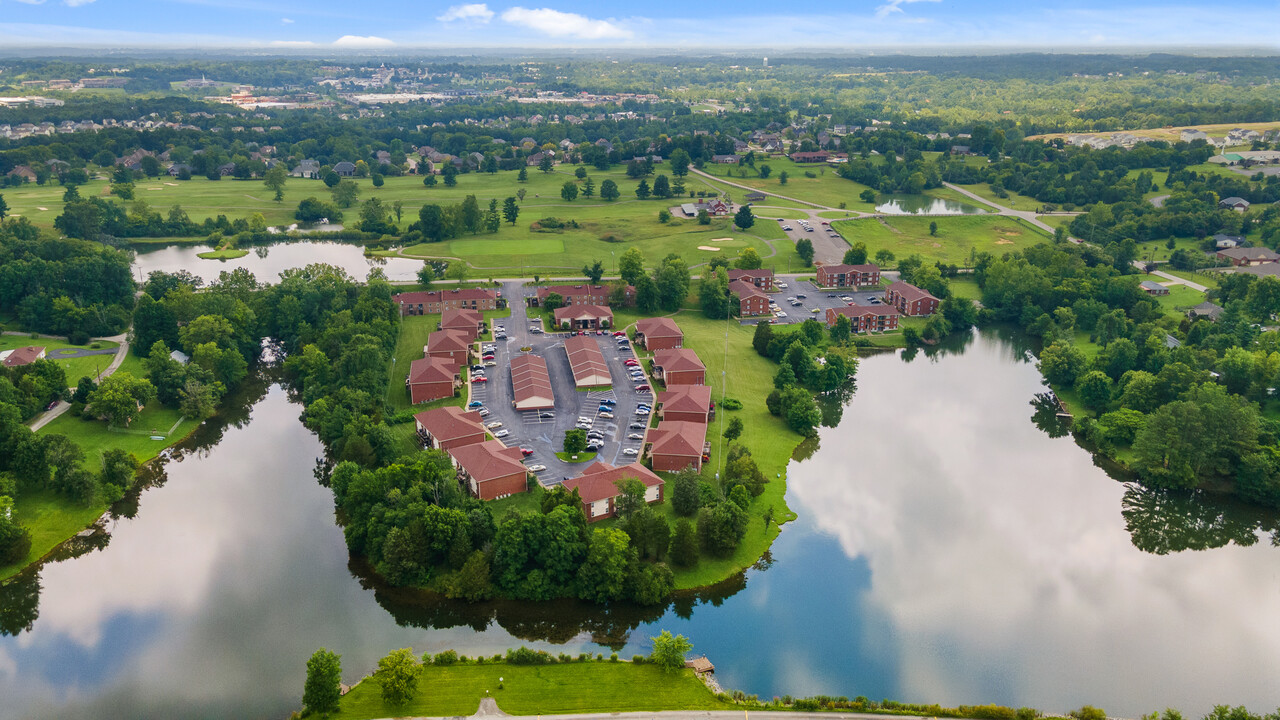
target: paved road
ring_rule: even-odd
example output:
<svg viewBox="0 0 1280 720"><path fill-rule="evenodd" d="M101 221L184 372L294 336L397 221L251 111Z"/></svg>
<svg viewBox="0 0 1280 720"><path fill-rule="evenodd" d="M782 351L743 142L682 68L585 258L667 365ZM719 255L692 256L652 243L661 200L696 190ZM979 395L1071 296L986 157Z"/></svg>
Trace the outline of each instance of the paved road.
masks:
<svg viewBox="0 0 1280 720"><path fill-rule="evenodd" d="M1018 211L995 203L959 186L949 183L944 183L944 186L960 193L971 199L990 207L997 208L997 214L1007 216L1020 218L1029 222L1035 226L1052 234L1055 232L1055 228L1040 220L1037 213L1030 211Z"/></svg>
<svg viewBox="0 0 1280 720"><path fill-rule="evenodd" d="M95 339L118 342L119 344L115 351L115 356L106 369L101 373L100 378L109 376L117 370L127 356L129 349L128 337L126 333L120 335ZM57 405L51 410L40 413L31 421L29 425L33 432L39 430L65 412L71 407L70 403L59 401ZM86 354L100 354L95 351Z"/></svg>
<svg viewBox="0 0 1280 720"><path fill-rule="evenodd" d="M689 167L691 172L712 181L728 185L751 192L758 192L770 196L794 202L823 211L838 210L838 208L833 208L816 203L782 195L777 193L741 184L728 179L715 176L693 167ZM855 213L859 216L866 216L866 213Z"/></svg>
<svg viewBox="0 0 1280 720"><path fill-rule="evenodd" d="M1161 195L1150 198L1150 202L1154 207L1159 208L1163 207L1164 202L1171 196L1165 193L1165 195Z"/></svg>
<svg viewBox="0 0 1280 720"><path fill-rule="evenodd" d="M1182 285L1201 292L1207 292L1209 288L1201 284L1196 283L1160 270L1153 270L1149 273L1159 277L1166 281L1167 284ZM1134 261L1134 266L1145 272L1147 264L1139 261Z"/></svg>

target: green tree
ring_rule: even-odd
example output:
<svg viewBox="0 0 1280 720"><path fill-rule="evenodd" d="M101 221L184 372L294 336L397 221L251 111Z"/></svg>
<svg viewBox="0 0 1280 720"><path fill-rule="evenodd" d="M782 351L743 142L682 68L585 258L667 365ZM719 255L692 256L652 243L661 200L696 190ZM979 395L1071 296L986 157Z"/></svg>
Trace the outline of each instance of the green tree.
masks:
<svg viewBox="0 0 1280 720"><path fill-rule="evenodd" d="M438 183L436 175L429 173L423 177L423 185L428 188L435 187Z"/></svg>
<svg viewBox="0 0 1280 720"><path fill-rule="evenodd" d="M618 261L618 267L621 278L628 284L634 285L639 277L645 273L643 267L644 261L643 254L638 247L632 246L625 251L620 257Z"/></svg>
<svg viewBox="0 0 1280 720"><path fill-rule="evenodd" d="M527 182L528 178L528 174L527 167L522 166L518 173L517 177L517 181L522 183Z"/></svg>
<svg viewBox="0 0 1280 720"><path fill-rule="evenodd" d="M688 152L680 148L676 148L671 154L669 158L672 174L678 177L683 177L688 174L688 170L691 160Z"/></svg>
<svg viewBox="0 0 1280 720"><path fill-rule="evenodd" d="M475 195L467 195L462 202L460 211L463 227L468 231L474 234L478 233L482 226L483 215Z"/></svg>
<svg viewBox="0 0 1280 720"><path fill-rule="evenodd" d="M349 179L343 179L330 190L334 201L340 208L348 208L354 205L357 200L359 192L359 187L355 182Z"/></svg>
<svg viewBox="0 0 1280 720"><path fill-rule="evenodd" d="M789 179L789 175L787 171L781 171L778 178L781 185L786 185Z"/></svg>
<svg viewBox="0 0 1280 720"><path fill-rule="evenodd" d="M667 256L656 271L653 279L656 287L658 304L666 311L673 312L679 309L688 294L691 279L688 266L679 256L673 254Z"/></svg>
<svg viewBox="0 0 1280 720"><path fill-rule="evenodd" d="M735 268L749 270L762 268L762 260L756 250L751 247L745 247L739 254L734 263Z"/></svg>
<svg viewBox="0 0 1280 720"><path fill-rule="evenodd" d="M569 202L575 201L579 193L578 186L572 181L566 181L561 188L561 197L565 200Z"/></svg>
<svg viewBox="0 0 1280 720"><path fill-rule="evenodd" d="M97 390L90 395L87 410L101 417L105 417L112 425L126 426L140 414L139 404L144 405L155 397L155 389L149 381L135 377L127 372L117 372L102 380Z"/></svg>
<svg viewBox="0 0 1280 720"><path fill-rule="evenodd" d="M893 252L887 249L881 249L876 252L875 259L876 264L884 268L894 262L895 256Z"/></svg>
<svg viewBox="0 0 1280 720"><path fill-rule="evenodd" d="M630 546L630 537L619 528L597 529L591 534L586 558L577 571L577 596L581 599L601 604L621 599L625 593L628 566L635 560L635 552Z"/></svg>
<svg viewBox="0 0 1280 720"><path fill-rule="evenodd" d="M801 238L796 241L795 248L797 254L801 259L805 267L812 267L815 253L812 242L807 238Z"/></svg>
<svg viewBox="0 0 1280 720"><path fill-rule="evenodd" d="M509 223L513 225L517 222L520 210L519 206L515 197L509 196L504 201L502 210L504 219Z"/></svg>
<svg viewBox="0 0 1280 720"><path fill-rule="evenodd" d="M671 501L673 510L678 516L691 517L696 514L699 507L699 475L689 467L675 474L671 481Z"/></svg>
<svg viewBox="0 0 1280 720"><path fill-rule="evenodd" d="M773 331L772 324L766 320L757 323L753 334L752 344L755 350L759 355L768 356L768 347L773 338Z"/></svg>
<svg viewBox="0 0 1280 720"><path fill-rule="evenodd" d="M583 273L590 281L594 285L598 285L606 270L601 260L597 260L590 265L584 266Z"/></svg>
<svg viewBox="0 0 1280 720"><path fill-rule="evenodd" d="M589 177L586 177L583 182L582 189L582 196L589 199L594 196L596 187L593 179Z"/></svg>
<svg viewBox="0 0 1280 720"><path fill-rule="evenodd" d="M627 477L615 482L619 492L615 500L615 512L621 518L625 519L646 506L645 496L646 488L643 482L633 477Z"/></svg>
<svg viewBox="0 0 1280 720"><path fill-rule="evenodd" d="M672 635L669 631L663 630L660 635L651 638L653 648L649 657L651 662L668 672L676 672L684 667L687 655L692 651L693 646L689 640L682 635Z"/></svg>
<svg viewBox="0 0 1280 720"><path fill-rule="evenodd" d="M636 188L635 193L638 199L645 200L649 198L651 194L651 190L647 180L642 179Z"/></svg>
<svg viewBox="0 0 1280 720"><path fill-rule="evenodd" d="M547 295L542 304L544 308L549 311L554 311L554 310L564 306L564 298L558 293L552 292Z"/></svg>
<svg viewBox="0 0 1280 720"><path fill-rule="evenodd" d="M842 259L842 263L848 265L859 265L866 264L867 256L867 249L865 244L861 242L856 242L847 250L846 250Z"/></svg>
<svg viewBox="0 0 1280 720"><path fill-rule="evenodd" d="M446 235L445 220L443 210L439 205L431 204L426 204L419 209L418 229L429 242L441 242Z"/></svg>
<svg viewBox="0 0 1280 720"><path fill-rule="evenodd" d="M711 506L701 508L698 515L697 528L700 544L705 551L717 557L727 557L737 548L747 529L748 515L737 504L730 502L720 502Z"/></svg>
<svg viewBox="0 0 1280 720"><path fill-rule="evenodd" d="M446 163L441 173L446 187L455 187L457 184L458 169L451 163Z"/></svg>
<svg viewBox="0 0 1280 720"><path fill-rule="evenodd" d="M877 194L874 190L868 189L863 191L858 195L861 201L868 204L874 204L877 199Z"/></svg>
<svg viewBox="0 0 1280 720"><path fill-rule="evenodd" d="M843 345L848 343L852 336L852 323L849 317L844 315L837 315L836 320L830 329L830 337L832 341L837 344Z"/></svg>
<svg viewBox="0 0 1280 720"><path fill-rule="evenodd" d="M693 523L686 519L681 519L676 524L672 537L668 554L673 564L679 567L691 567L697 563L698 551L696 533Z"/></svg>
<svg viewBox="0 0 1280 720"><path fill-rule="evenodd" d="M937 237L937 231L938 227L936 221L931 221L929 225L929 232L930 236Z"/></svg>
<svg viewBox="0 0 1280 720"><path fill-rule="evenodd" d="M730 317L732 309L730 297L728 276L724 268L712 269L709 264L704 272L699 288L699 304L705 316L712 319L722 319Z"/></svg>
<svg viewBox="0 0 1280 720"><path fill-rule="evenodd" d="M264 183L265 187L274 192L274 200L278 203L282 201L284 196L284 190L288 175L286 170L283 164L278 164L266 171L264 175Z"/></svg>
<svg viewBox="0 0 1280 720"><path fill-rule="evenodd" d="M1077 378L1087 368L1087 359L1081 351L1072 345L1062 341L1056 341L1042 351L1039 363L1039 368L1042 374L1050 384L1063 388L1074 386Z"/></svg>
<svg viewBox="0 0 1280 720"><path fill-rule="evenodd" d="M663 199L670 198L672 195L669 179L666 175L658 175L655 179L653 186L653 195L658 198Z"/></svg>
<svg viewBox="0 0 1280 720"><path fill-rule="evenodd" d="M547 174L552 173L554 162L552 156L548 153L544 152L539 162L539 170Z"/></svg>
<svg viewBox="0 0 1280 720"><path fill-rule="evenodd" d="M379 660L375 678L380 686L382 699L385 704L395 707L403 706L415 697L418 684L420 668L411 649L403 648L392 652Z"/></svg>
<svg viewBox="0 0 1280 720"><path fill-rule="evenodd" d="M564 437L563 446L564 452L571 454L579 453L586 450L587 440L585 431L578 428L567 430Z"/></svg>
<svg viewBox="0 0 1280 720"><path fill-rule="evenodd" d="M585 179L587 176L587 172L586 168L582 166L578 166L574 172L575 177L579 180Z"/></svg>
<svg viewBox="0 0 1280 720"><path fill-rule="evenodd" d="M761 179L767 179L771 175L772 169L770 165L766 164L762 164L758 169L758 174Z"/></svg>
<svg viewBox="0 0 1280 720"><path fill-rule="evenodd" d="M1075 388L1086 408L1096 412L1102 412L1110 402L1112 391L1112 380L1104 373L1094 369L1079 376L1075 384Z"/></svg>
<svg viewBox="0 0 1280 720"><path fill-rule="evenodd" d="M606 179L601 183L600 190L600 195L602 199L612 202L620 196L619 190L615 182L611 179Z"/></svg>
<svg viewBox="0 0 1280 720"><path fill-rule="evenodd" d="M749 205L742 205L735 214L734 219L734 225L744 231L749 229L755 224L755 219L753 214Z"/></svg>
<svg viewBox="0 0 1280 720"><path fill-rule="evenodd" d="M723 437L730 442L736 441L741 435L744 429L744 424L741 418L735 416L729 420L729 422L723 433Z"/></svg>
<svg viewBox="0 0 1280 720"><path fill-rule="evenodd" d="M322 647L314 653L306 664L307 673L302 702L306 714L328 714L337 710L341 692L341 669L340 656Z"/></svg>
<svg viewBox="0 0 1280 720"><path fill-rule="evenodd" d="M785 419L792 430L801 435L808 437L816 436L816 430L822 419L821 411L811 395L806 391L797 387L792 387L782 392L782 400Z"/></svg>

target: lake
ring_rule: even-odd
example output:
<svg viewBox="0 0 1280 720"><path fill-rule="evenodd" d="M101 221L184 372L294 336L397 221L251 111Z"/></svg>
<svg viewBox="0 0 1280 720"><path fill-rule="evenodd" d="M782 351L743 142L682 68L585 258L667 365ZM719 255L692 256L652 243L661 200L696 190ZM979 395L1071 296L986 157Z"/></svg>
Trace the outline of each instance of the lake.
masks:
<svg viewBox="0 0 1280 720"><path fill-rule="evenodd" d="M137 245L131 247L137 252L134 264L135 271L143 280L152 271L175 272L179 270L186 270L208 282L216 280L220 272L244 268L253 273L260 282L273 283L278 281L280 272L314 263L323 263L340 267L353 277L364 281L373 268L381 268L390 281L416 281L416 273L422 266L422 261L403 258L365 257L362 246L332 241L296 241L249 247L249 254L238 259L222 260L200 259L197 254L214 249L210 246L192 244L159 246Z"/></svg>
<svg viewBox="0 0 1280 720"><path fill-rule="evenodd" d="M660 628L686 634L715 663L722 685L767 697L818 693L950 704L999 703L1061 713L1089 702L1123 718L1173 706L1196 718L1216 703L1246 704L1257 712L1280 706L1274 673L1280 635L1280 556L1260 527L1276 528L1276 516L1149 493L1109 478L1033 400L1045 388L1022 346L1010 337L987 331L933 352L865 358L838 427L823 429L817 450L791 465L788 502L800 519L785 526L766 562L720 587L662 608L595 608L577 603L460 605L381 585L348 557L329 493L312 476L322 446L297 420L300 409L277 384L252 382L224 414L199 430L102 535L0 590L0 717L282 716L299 705L307 656L321 645L342 653L345 681L360 679L392 648L492 654L523 643L559 652L645 653Z"/></svg>
<svg viewBox="0 0 1280 720"><path fill-rule="evenodd" d="M958 215L981 214L987 211L979 207L958 201L936 198L925 195L902 194L880 195L874 211L890 215Z"/></svg>

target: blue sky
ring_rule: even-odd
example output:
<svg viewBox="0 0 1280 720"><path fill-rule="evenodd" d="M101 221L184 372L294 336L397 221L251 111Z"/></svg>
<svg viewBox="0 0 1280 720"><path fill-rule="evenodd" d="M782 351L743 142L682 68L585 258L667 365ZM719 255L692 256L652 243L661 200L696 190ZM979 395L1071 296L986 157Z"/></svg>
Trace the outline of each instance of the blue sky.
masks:
<svg viewBox="0 0 1280 720"><path fill-rule="evenodd" d="M1173 49L1212 46L1277 47L1280 7L1278 0L1245 0L1222 5L1182 0L1044 0L811 0L801 3L764 2L760 0L652 0L626 3L567 0L505 0L484 3L412 2L405 0L27 0L0 0L0 47L81 45L189 47L277 47L315 50L474 47L569 47L790 48L857 51L871 48L958 46L1059 49L1163 46Z"/></svg>

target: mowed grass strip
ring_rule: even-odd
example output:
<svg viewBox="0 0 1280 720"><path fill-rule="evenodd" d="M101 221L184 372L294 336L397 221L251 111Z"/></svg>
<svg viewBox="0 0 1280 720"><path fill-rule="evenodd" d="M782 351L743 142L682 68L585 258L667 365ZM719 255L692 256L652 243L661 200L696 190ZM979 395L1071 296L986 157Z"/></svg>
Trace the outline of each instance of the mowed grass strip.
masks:
<svg viewBox="0 0 1280 720"><path fill-rule="evenodd" d="M716 710L729 708L688 670L668 673L653 665L626 662L590 661L536 666L521 666L498 663L426 666L421 669L416 699L402 706L388 707L381 700L381 689L375 678L366 679L342 698L339 712L332 716L349 720L413 716L464 716L474 714L486 692L495 699L500 709L509 714L527 716L565 713L682 710Z"/></svg>
<svg viewBox="0 0 1280 720"><path fill-rule="evenodd" d="M968 264L971 252L988 252L998 257L1007 252L1020 250L1049 239L1045 233L1014 218L989 216L906 217L872 218L832 222L832 226L851 244L863 242L871 258L880 250L887 249L900 259L916 253L928 263L936 261L964 266ZM937 236L930 235L929 228L931 222L937 222Z"/></svg>

